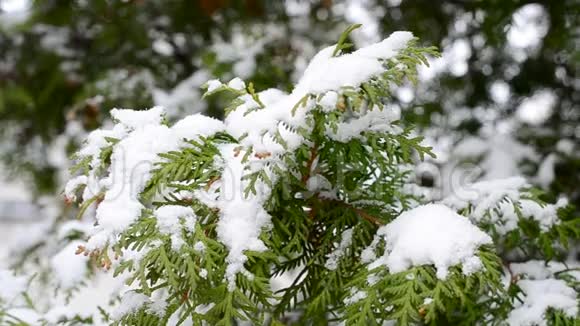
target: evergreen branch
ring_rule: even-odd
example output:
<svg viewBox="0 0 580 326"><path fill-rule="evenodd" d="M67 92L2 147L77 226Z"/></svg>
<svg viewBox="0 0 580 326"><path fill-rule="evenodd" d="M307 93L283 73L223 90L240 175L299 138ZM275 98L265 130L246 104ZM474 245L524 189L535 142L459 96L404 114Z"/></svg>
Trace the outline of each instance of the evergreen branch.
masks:
<svg viewBox="0 0 580 326"><path fill-rule="evenodd" d="M95 202L99 202L103 200L105 196L105 192L101 192L83 202L79 209L79 211L77 214L76 219L78 220L82 219L83 216L86 210Z"/></svg>
<svg viewBox="0 0 580 326"><path fill-rule="evenodd" d="M317 156L317 148L316 146L312 146L310 150L310 157L307 162L306 165L306 173L304 174L303 175L301 180L303 184L306 184L310 177L312 166Z"/></svg>
<svg viewBox="0 0 580 326"><path fill-rule="evenodd" d="M346 43L346 41L351 32L361 27L363 25L361 24L352 24L346 28L340 36L338 40L337 44L332 54L332 57L336 57L339 53L339 52L352 46L352 44L348 43Z"/></svg>
<svg viewBox="0 0 580 326"><path fill-rule="evenodd" d="M345 202L338 200L319 198L321 201L325 201L333 204L337 204L347 208L351 210L364 219L370 223L376 226L380 226L384 225L384 224L381 219L378 218L368 213L363 210Z"/></svg>

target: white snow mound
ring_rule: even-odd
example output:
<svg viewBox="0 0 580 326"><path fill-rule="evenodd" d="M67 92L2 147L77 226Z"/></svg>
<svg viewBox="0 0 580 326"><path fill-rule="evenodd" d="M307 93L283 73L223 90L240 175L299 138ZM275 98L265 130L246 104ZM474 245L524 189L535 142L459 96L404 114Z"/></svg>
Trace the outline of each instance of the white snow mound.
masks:
<svg viewBox="0 0 580 326"><path fill-rule="evenodd" d="M493 243L491 237L472 224L467 218L458 214L446 206L439 204L426 204L403 213L390 223L380 228L377 233L377 237L382 237L386 242L385 254L370 264L369 269L382 265L386 265L391 273L398 273L415 266L426 265L434 265L437 270L437 277L444 280L447 276L449 267L461 264L463 273L467 275L482 269L482 262L476 255L476 251L481 245ZM378 238L374 242L374 246L378 242Z"/></svg>

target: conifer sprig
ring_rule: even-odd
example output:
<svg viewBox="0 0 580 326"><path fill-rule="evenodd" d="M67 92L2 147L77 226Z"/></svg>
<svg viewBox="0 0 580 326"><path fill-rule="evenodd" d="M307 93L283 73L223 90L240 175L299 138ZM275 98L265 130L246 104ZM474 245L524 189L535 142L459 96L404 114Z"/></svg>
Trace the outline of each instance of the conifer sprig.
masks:
<svg viewBox="0 0 580 326"><path fill-rule="evenodd" d="M414 163L434 154L401 118L398 109L389 102L393 88L405 82L417 83L417 66L427 63L427 56L439 56L435 48L417 46L417 40L409 38L393 55L377 58L379 70L354 83L347 80L332 89L299 83L291 94L270 90L260 92L238 79L225 84L215 80L208 82L206 96L225 91L234 97L226 109L225 123L203 120L214 127L190 126L181 121L171 126L154 115L141 117L169 136L186 134L172 150L156 152L154 166L146 172L147 180L138 194L139 214L128 222L128 226L104 234L105 241L96 247L81 247L78 252L88 255L105 269L112 268L115 276L124 275L132 289L119 302L135 308L106 317L117 325L154 325L190 321L196 324L232 325L244 320L254 324L324 324L344 322L348 325L371 325L395 320L399 325L422 324L471 324L482 321L496 325L509 316L522 292L518 287L518 276L514 275L506 289L501 276L508 276L510 262L502 259L512 250L520 250L527 259L539 257L549 259L560 257L554 243L566 246L569 240L578 238L578 221L565 206L558 207L556 222L546 227L530 208L529 200L541 208L547 206L527 190L520 187L484 207L475 201L453 201L448 204L466 216L451 215L460 225L468 219L489 234L473 251L471 269L457 263L450 266L446 277L441 277L439 267L428 261L399 271L368 257L387 256L392 248L377 234L405 213L424 203L424 199L403 190L411 182L411 168ZM115 163L117 150L140 131L132 122L118 121L127 129L118 137L106 137L97 155L81 156L74 170L88 177L104 178ZM330 65L342 58L356 58L357 52L346 54L348 34L358 26L352 26L343 34L335 47L324 50L313 60L323 60ZM506 212L506 202L519 226L502 233L496 228ZM225 197L231 184L243 195L236 199L239 207L229 207ZM250 232L241 245L229 227L236 222L243 226L235 232ZM569 316L557 309L547 314L557 323L570 321ZM257 126L241 127L245 132L233 129L233 116ZM275 288L272 284L276 278L289 278L289 282ZM84 206L97 206L99 201L85 197ZM192 135L181 124L206 132ZM368 60L371 51L359 59ZM395 39L409 36L399 33Z"/></svg>

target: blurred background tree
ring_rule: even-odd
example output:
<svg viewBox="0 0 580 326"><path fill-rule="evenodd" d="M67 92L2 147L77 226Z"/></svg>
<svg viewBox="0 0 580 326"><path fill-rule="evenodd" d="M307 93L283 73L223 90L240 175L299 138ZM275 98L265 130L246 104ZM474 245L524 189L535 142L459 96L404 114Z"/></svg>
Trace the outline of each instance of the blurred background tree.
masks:
<svg viewBox="0 0 580 326"><path fill-rule="evenodd" d="M419 90L403 86L396 97L406 119L421 126L436 148L449 153L470 134L493 148L512 141L534 153L526 156L521 150L507 149L503 160L514 160L522 173L536 177L537 184L554 189L553 194L566 193L576 202L580 199L576 186L580 180L580 160L576 154L580 133L578 62L578 2L574 0L534 2L528 1L418 1L332 0L312 1L210 0L187 1L136 0L132 1L1 0L0 23L0 127L2 158L7 168L28 177L33 194L60 192L59 174L66 165L66 154L71 153L85 133L103 124L112 108L146 108L156 105L169 106L170 118L198 111L219 117L221 98L211 98L208 103L200 101L199 86L208 79L216 77L226 79L239 76L253 82L258 90L272 87L289 88L318 47L333 42L347 23L361 23L365 25L352 36L357 46L375 41L395 30L410 30L425 43L438 45L444 55L419 76L423 81ZM473 160L485 161L487 153L473 141L462 147L472 147ZM436 176L422 174L426 185L440 183ZM495 139L500 134L510 138Z"/></svg>

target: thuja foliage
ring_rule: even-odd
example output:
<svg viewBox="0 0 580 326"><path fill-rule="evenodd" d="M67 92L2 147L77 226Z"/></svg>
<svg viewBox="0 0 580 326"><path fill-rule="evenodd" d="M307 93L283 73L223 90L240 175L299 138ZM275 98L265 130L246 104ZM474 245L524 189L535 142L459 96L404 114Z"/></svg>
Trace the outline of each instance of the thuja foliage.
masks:
<svg viewBox="0 0 580 326"><path fill-rule="evenodd" d="M566 214L565 207L558 211L563 222L544 229L531 217L523 216L520 203L512 198L497 198L497 205L510 200L519 218L517 228L499 235L490 219L473 217L472 209L477 203L469 203L456 209L489 234L495 243L480 246L475 253L482 265L477 271L467 273L459 266L451 266L445 278L438 277L436 267L430 264L415 265L401 272L393 272L384 264L373 264L361 258L370 246L380 256L391 250L377 235L377 229L390 223L402 213L423 203L423 199L412 190L411 165L426 155L434 156L430 148L401 121L388 103L392 90L403 82L416 80L418 65L427 64L427 56L438 56L434 48L418 46L414 39L393 55L381 60L382 70L356 85L345 84L335 89L307 92L286 109L289 119L302 113L304 123L292 125L280 118L277 122L302 141L293 142L277 128L262 131L280 150L274 153L263 148L255 149L244 140L252 135L235 136L227 129L187 139L178 149L159 154L137 199L145 206L134 221L97 248L79 247L78 253L89 255L97 265L117 275L128 275L127 283L133 287L121 300L121 310L115 314L102 310L103 318L115 325L137 325L192 324L232 325L244 320L254 324L324 324L345 322L349 325L372 325L395 320L399 325L420 324L502 324L523 295L512 278L506 287L501 278L510 277L503 266L514 249L525 259L550 259L558 256L556 248L565 248L570 238L578 238L578 220ZM244 199L261 205L271 220L258 230L258 238L264 246L262 250L244 250L243 268L233 270L229 243L219 231L224 212L201 194L222 196L223 187L215 186L229 181L224 148L231 148L244 167L242 181ZM271 109L265 92L257 92L252 85L237 87L231 83L212 87L209 82L207 96L220 91L230 92L233 99L227 111L230 115L241 109L247 118L258 111ZM78 156L77 172L97 179L106 177L112 164L112 154L123 139L108 136L96 156ZM193 219L182 215L168 233L157 212L164 208L191 208ZM574 319L557 309L551 309L545 315L559 325L573 325ZM348 34L355 26L346 31L332 52L333 57L349 56ZM107 199L103 189L81 203L81 213ZM490 216L497 207L489 204L482 216ZM281 286L275 286L275 279L287 279ZM254 199L265 194L263 202Z"/></svg>

